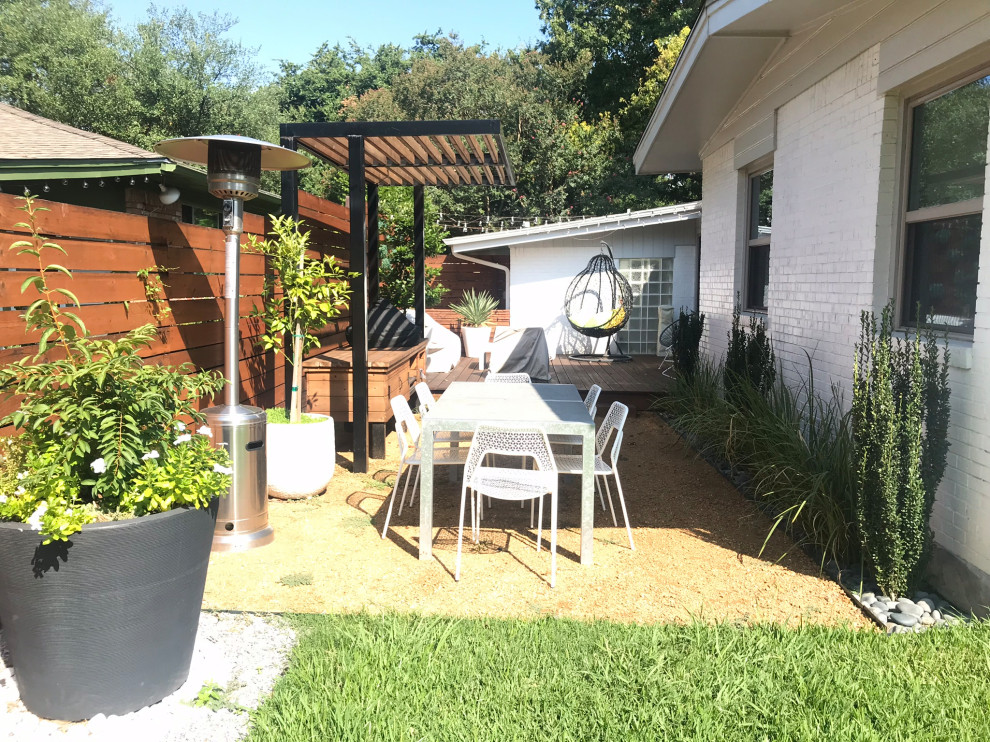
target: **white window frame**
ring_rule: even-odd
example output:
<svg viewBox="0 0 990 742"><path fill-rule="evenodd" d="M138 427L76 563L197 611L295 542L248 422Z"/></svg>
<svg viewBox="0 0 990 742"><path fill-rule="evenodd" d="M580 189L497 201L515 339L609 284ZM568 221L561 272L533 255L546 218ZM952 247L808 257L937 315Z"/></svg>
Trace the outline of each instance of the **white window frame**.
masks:
<svg viewBox="0 0 990 742"><path fill-rule="evenodd" d="M754 185L759 189L759 179L764 175L775 170L772 161L749 171L746 175L746 195L745 206L746 210L744 244L745 253L743 263L742 290L742 311L757 314L767 314L769 301L766 306L759 307L750 305L750 270L752 247L768 247L768 274L767 281L769 286L769 263L772 250L772 231L764 237L749 238L753 231L753 201ZM773 200L773 190L771 186L771 204Z"/></svg>
<svg viewBox="0 0 990 742"><path fill-rule="evenodd" d="M990 178L984 182L984 196L953 203L909 210L910 186L912 168L914 112L917 107L937 99L946 94L990 75L990 67L976 71L955 79L923 94L906 99L904 105L904 144L902 152L900 228L898 238L899 251L896 292L898 298L897 325L904 329L914 326L907 319L909 312L908 304L911 300L909 285L912 277L908 270L908 234L910 225L943 219L979 215L985 216L983 207L987 191L990 186ZM939 328L951 337L972 342L973 334L972 330L954 331L950 328Z"/></svg>

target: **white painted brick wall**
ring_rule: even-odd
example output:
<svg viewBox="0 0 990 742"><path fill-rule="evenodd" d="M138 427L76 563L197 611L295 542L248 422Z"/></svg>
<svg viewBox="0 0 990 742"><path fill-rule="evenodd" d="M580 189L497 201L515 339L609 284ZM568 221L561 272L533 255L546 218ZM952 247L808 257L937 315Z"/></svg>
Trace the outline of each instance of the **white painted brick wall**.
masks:
<svg viewBox="0 0 990 742"><path fill-rule="evenodd" d="M851 398L852 363L861 309L880 308L895 289L894 272L897 261L890 256L896 219L896 165L903 148L899 99L877 93L877 49L873 47L782 106L777 110L777 147L774 156L774 189L768 323L786 379L793 382L807 374L806 352L812 356L818 387L824 392L832 381L841 385L847 407ZM953 342L951 446L948 469L935 505L932 522L938 543L984 573L990 573L990 360L990 192L985 198L976 326L973 342ZM707 347L716 356L723 354L736 291L742 289L746 177L734 169L732 143L712 152L704 161L700 308L708 317Z"/></svg>

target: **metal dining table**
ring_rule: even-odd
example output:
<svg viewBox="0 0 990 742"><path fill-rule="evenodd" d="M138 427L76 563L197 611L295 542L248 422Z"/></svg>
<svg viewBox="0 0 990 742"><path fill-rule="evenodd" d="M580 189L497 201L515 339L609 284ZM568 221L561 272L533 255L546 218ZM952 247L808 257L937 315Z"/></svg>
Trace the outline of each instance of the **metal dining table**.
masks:
<svg viewBox="0 0 990 742"><path fill-rule="evenodd" d="M582 440L581 515L580 563L591 566L593 559L594 486L595 424L575 385L566 384L500 384L472 382L453 382L442 395L429 414L423 418L421 435L420 528L419 554L422 561L432 559L433 523L433 439L436 432L449 431L472 432L481 424L505 424L517 427L539 426L548 434L580 435Z"/></svg>

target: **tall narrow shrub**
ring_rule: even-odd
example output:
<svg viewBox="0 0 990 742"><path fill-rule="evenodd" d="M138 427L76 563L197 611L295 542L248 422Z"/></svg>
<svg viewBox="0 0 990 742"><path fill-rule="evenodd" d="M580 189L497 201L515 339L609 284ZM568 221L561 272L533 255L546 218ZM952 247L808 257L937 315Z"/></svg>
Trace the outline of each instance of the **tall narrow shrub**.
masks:
<svg viewBox="0 0 990 742"><path fill-rule="evenodd" d="M678 321L673 326L672 351L674 367L679 377L688 379L692 378L698 363L700 348L700 343L704 328L705 314L696 312L686 312L681 308Z"/></svg>
<svg viewBox="0 0 990 742"><path fill-rule="evenodd" d="M932 329L919 327L913 337L893 338L893 309L890 303L883 310L879 324L872 312L861 312L861 333L856 348L852 413L856 468L856 519L863 550L873 568L879 587L892 595L902 595L917 586L930 555L932 539L929 522L936 491L945 471L949 412L948 349L940 350Z"/></svg>
<svg viewBox="0 0 990 742"><path fill-rule="evenodd" d="M724 368L724 387L728 400L736 405L744 404L748 396L743 386L747 384L765 399L772 389L776 376L776 363L775 354L763 320L750 315L748 333L740 321L740 312L737 304L733 314L732 324L728 334L728 344Z"/></svg>

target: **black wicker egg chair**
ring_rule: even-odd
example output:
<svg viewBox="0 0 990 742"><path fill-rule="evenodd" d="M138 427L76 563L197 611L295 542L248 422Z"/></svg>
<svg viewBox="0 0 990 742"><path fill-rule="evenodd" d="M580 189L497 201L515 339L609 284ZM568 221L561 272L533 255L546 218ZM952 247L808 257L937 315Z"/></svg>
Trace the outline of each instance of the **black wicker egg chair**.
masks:
<svg viewBox="0 0 990 742"><path fill-rule="evenodd" d="M606 338L606 354L579 354L569 356L574 360L594 362L626 362L632 360L631 356L623 353L618 341L611 339L629 322L629 313L632 306L632 289L627 279L617 270L611 248L606 242L602 242L603 251L591 259L588 264L571 282L565 295L564 309L568 322L575 331L585 336L597 339ZM611 348L613 342L617 352L613 353Z"/></svg>

